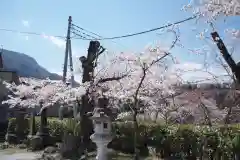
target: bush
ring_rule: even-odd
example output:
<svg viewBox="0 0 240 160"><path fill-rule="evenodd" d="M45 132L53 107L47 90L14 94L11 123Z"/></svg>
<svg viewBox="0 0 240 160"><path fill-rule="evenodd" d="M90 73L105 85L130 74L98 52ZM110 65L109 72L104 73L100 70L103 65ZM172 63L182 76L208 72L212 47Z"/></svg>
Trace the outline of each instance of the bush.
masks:
<svg viewBox="0 0 240 160"><path fill-rule="evenodd" d="M170 126L155 124L144 124L139 124L139 131L138 129L139 136L137 137L138 141L138 146L137 146L140 151L140 155L144 156L148 155L148 147L154 148L156 153L159 157L164 158L170 157L174 159L195 159L198 157L203 157L203 159L210 159L208 158L217 159L233 159L234 153L240 153L240 125L234 125L226 127L222 126L216 126L212 128L205 126L183 125L176 125ZM134 138L133 129L133 122L119 122L113 124L113 130L115 137L111 143L109 144L109 148L126 153L133 153L134 149L133 142ZM65 131L67 128L68 132L75 133L75 130L70 129L75 127L65 126L71 122L64 120L61 121L57 119L52 118L48 118L48 126L50 131L50 135L54 137L60 142ZM36 127L38 130L39 126L40 119L36 118ZM14 129L15 119L11 119L10 122Z"/></svg>

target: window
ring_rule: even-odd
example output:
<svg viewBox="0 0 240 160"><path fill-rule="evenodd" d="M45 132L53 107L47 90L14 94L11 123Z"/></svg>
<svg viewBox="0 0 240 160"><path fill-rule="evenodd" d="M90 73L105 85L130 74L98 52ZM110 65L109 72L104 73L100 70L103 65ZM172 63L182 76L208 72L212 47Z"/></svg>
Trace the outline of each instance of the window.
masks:
<svg viewBox="0 0 240 160"><path fill-rule="evenodd" d="M108 128L108 124L107 123L103 123L103 128L106 129Z"/></svg>

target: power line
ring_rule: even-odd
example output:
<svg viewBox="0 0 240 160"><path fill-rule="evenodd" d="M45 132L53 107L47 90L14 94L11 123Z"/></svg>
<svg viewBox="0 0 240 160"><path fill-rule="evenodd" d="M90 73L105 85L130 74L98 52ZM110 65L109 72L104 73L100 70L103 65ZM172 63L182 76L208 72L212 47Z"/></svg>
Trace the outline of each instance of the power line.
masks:
<svg viewBox="0 0 240 160"><path fill-rule="evenodd" d="M7 29L0 28L0 31L3 31L15 33L25 34L32 35L40 36L44 36L45 35L40 33L34 32L27 32L15 30ZM60 38L65 38L67 37L61 36L54 36L50 35L53 37Z"/></svg>
<svg viewBox="0 0 240 160"><path fill-rule="evenodd" d="M187 18L183 20L178 21L174 23L169 24L156 28L155 28L148 30L140 32L129 34L124 35L120 36L111 37L105 38L104 37L100 36L99 35L92 32L88 31L89 32L93 34L99 36L97 37L102 37L102 38L93 39L85 38L81 38L84 36L78 37L80 38L76 37L72 37L72 39L76 39L89 40L110 40L124 38L135 36L148 33L151 32L162 29L178 24L180 24L194 19L198 16L195 15L194 16ZM14 30L6 29L1 29L0 27L0 31L12 32L15 33L25 34L32 35L43 36L45 35L35 32L26 32ZM84 29L78 26L73 24L73 26L74 26L82 30L87 31L87 30ZM67 37L61 36L51 36L53 37L60 38L64 38L64 39Z"/></svg>
<svg viewBox="0 0 240 160"><path fill-rule="evenodd" d="M74 34L77 36L80 36L80 39L85 38L82 40L86 40L86 37L82 35L78 35L81 34L83 34L89 37L91 37L94 39L88 39L91 40L95 40L99 39L95 37L96 36L98 37L100 38L104 38L104 37L98 34L83 28L77 25L72 23L72 29L76 31L78 31L78 33L75 32ZM129 48L125 46L121 44L120 44L113 40L110 41L122 47ZM88 32L90 34L88 34L87 34L84 32ZM91 34L94 35L95 35L95 36L88 35ZM78 30L79 28L81 30ZM76 29L77 27L78 29ZM74 32L73 30L72 32Z"/></svg>
<svg viewBox="0 0 240 160"><path fill-rule="evenodd" d="M90 31L78 26L79 25L76 25L72 23L72 26L77 27L77 28L86 32L88 32L92 34L101 38L103 38L103 37L95 33Z"/></svg>
<svg viewBox="0 0 240 160"><path fill-rule="evenodd" d="M72 33L76 36L81 37L77 39L87 40L89 38L84 37L86 36L81 35L78 33L74 31L71 31L71 33ZM71 37L72 39L76 37Z"/></svg>
<svg viewBox="0 0 240 160"><path fill-rule="evenodd" d="M148 30L140 32L129 34L124 35L120 36L110 37L106 38L102 38L96 39L95 40L110 40L124 38L135 36L148 33L151 32L162 29L175 25L180 24L194 19L198 16L195 15L194 16L187 18L183 20L178 21L174 23L169 24L156 28L155 28ZM86 39L88 40L92 40L94 39ZM81 28L82 30L84 29L82 28ZM79 38L74 38L77 39Z"/></svg>
<svg viewBox="0 0 240 160"><path fill-rule="evenodd" d="M70 29L72 29L71 32L76 35L79 36L79 34L80 34L86 35L84 36L83 36L81 35L80 36L81 38L84 37L85 37L85 38L83 39L88 39L86 37L85 36L87 36L88 37L90 37L94 39L98 39L97 38L90 35L77 29L73 27Z"/></svg>

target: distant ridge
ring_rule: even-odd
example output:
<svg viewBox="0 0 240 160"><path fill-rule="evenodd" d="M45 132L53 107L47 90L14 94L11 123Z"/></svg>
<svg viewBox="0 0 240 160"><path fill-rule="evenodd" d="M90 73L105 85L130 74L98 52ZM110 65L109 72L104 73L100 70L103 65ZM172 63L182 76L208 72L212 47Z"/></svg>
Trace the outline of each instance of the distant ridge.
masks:
<svg viewBox="0 0 240 160"><path fill-rule="evenodd" d="M7 50L4 49L2 53L3 62L3 66L5 70L9 70L17 72L18 75L22 77L29 77L40 79L44 79L48 78L51 80L61 80L62 78L62 76L58 75L59 74L49 72L49 71L37 63L37 61L33 58L23 53Z"/></svg>

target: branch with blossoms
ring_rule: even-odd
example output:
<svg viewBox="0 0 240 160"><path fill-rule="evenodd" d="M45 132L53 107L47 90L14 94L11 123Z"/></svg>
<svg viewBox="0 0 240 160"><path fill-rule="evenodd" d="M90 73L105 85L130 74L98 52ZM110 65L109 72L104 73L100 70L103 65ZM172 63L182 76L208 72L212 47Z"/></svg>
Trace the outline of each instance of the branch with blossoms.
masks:
<svg viewBox="0 0 240 160"><path fill-rule="evenodd" d="M184 5L182 9L185 10L190 10L194 12L192 13L201 13L199 14L203 17L209 16L209 20L216 20L218 16L226 15L224 16L240 15L240 1L238 0L191 0L188 4Z"/></svg>
<svg viewBox="0 0 240 160"><path fill-rule="evenodd" d="M5 83L6 88L7 87L11 94L8 95L8 99L2 102L2 103L6 103L10 105L10 107L14 108L15 107L22 107L26 108L39 106L40 101L43 105L43 106L40 110L40 111L45 108L49 107L57 103L60 104L68 104L73 103L73 99L80 94L83 94L85 90L84 91L84 86L81 86L76 89L73 89L68 86L60 81L41 80L37 79L29 78L20 78L21 83L22 84L18 85L7 83Z"/></svg>

